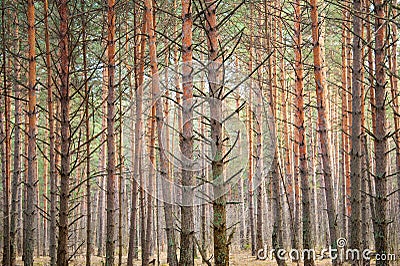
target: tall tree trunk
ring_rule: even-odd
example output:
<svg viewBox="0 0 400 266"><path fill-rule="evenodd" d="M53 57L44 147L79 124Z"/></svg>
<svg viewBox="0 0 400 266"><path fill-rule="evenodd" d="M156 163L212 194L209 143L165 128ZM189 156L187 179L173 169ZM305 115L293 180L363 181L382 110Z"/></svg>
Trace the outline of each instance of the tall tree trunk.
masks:
<svg viewBox="0 0 400 266"><path fill-rule="evenodd" d="M295 86L293 107L295 115L294 114L293 125L294 127L293 132L294 168L294 181L295 213L294 217L295 231L296 238L298 241L295 248L300 248L301 239L300 234L301 223L300 216L301 209L300 186L299 182L300 178L300 160L299 143L298 141L299 129L297 125L302 122L296 120L299 119L300 110L304 112L304 106L303 108L304 100L302 94L304 84L302 54L301 48L302 44L301 21L301 10L300 1L296 1L295 5L294 14L295 19L294 30L294 49L295 57L294 72ZM299 100L303 101L301 107L300 104ZM304 114L303 116L303 124L304 122ZM303 133L304 135L304 128Z"/></svg>
<svg viewBox="0 0 400 266"><path fill-rule="evenodd" d="M149 159L150 165L148 182L147 195L148 193L147 202L147 212L146 231L141 233L145 235L145 245L142 249L142 266L148 266L151 253L152 232L153 220L153 210L152 206L154 201L153 196L153 181L155 177L155 173L154 168L156 164L155 155L155 122L156 124L155 117L155 106L152 106L151 114L151 118L148 119L149 129L150 130L149 135Z"/></svg>
<svg viewBox="0 0 400 266"><path fill-rule="evenodd" d="M103 252L103 248L104 220L104 210L105 212L104 204L105 192L104 194L105 181L106 161L106 144L105 146L106 138L107 116L107 104L106 100L107 94L107 84L108 71L107 67L103 67L102 72L102 118L101 126L102 128L102 132L100 140L101 144L99 150L99 170L101 174L98 181L100 187L98 201L98 207L97 218L98 222L97 231L97 256L102 256Z"/></svg>
<svg viewBox="0 0 400 266"><path fill-rule="evenodd" d="M211 130L211 137L213 158L211 158L212 175L211 179L213 183L214 194L213 207L214 254L214 261L216 266L225 266L229 265L229 245L227 237L226 208L226 199L224 193L224 182L223 173L224 169L223 154L222 119L222 103L220 98L223 94L223 89L220 83L222 79L220 71L221 63L218 57L219 47L219 40L216 13L217 4L211 0L205 0L206 9L205 14L206 23L205 27L207 38L209 64L208 68L208 76L210 91L210 113L214 115L210 118Z"/></svg>
<svg viewBox="0 0 400 266"><path fill-rule="evenodd" d="M44 13L45 35L46 66L47 78L46 76L47 96L48 119L49 133L49 157L50 173L49 177L50 181L50 218L49 241L49 246L50 264L55 266L56 262L56 214L57 216L56 207L56 196L57 176L55 160L55 143L54 120L53 88L52 72L51 65L50 40L49 34L48 11L48 0L44 0Z"/></svg>
<svg viewBox="0 0 400 266"><path fill-rule="evenodd" d="M107 64L108 70L108 85L107 108L107 203L106 242L106 265L110 266L114 265L115 235L115 195L116 191L115 170L115 147L114 124L114 104L115 98L114 94L115 86L115 15L115 0L108 0L107 25L108 25L107 32L108 32L107 39L107 52L108 60Z"/></svg>
<svg viewBox="0 0 400 266"><path fill-rule="evenodd" d="M10 202L11 194L10 196L11 178L11 113L11 109L10 86L10 82L11 66L10 62L11 58L6 57L6 42L7 41L3 40L3 68L4 82L3 86L4 112L5 123L2 123L1 126L5 125L4 126L4 138L1 138L0 140L5 147L4 159L5 167L3 187L3 261L2 259L3 265L7 266L11 264L10 261L11 257L10 250ZM4 19L4 13L5 11L3 8L2 13L2 23L6 23ZM5 38L6 28L3 24L3 38ZM6 61L8 61L8 65L6 68ZM2 6L4 8L4 0Z"/></svg>
<svg viewBox="0 0 400 266"><path fill-rule="evenodd" d="M296 114L295 125L296 131L295 133L296 145L298 145L299 171L301 181L302 201L303 249L312 249L311 228L310 192L308 179L307 158L307 149L305 139L304 116L304 107L303 90L304 86L303 73L303 68L301 46L302 46L301 21L301 9L300 0L296 0L294 8L295 24L294 34L295 42L295 83L296 91L295 108ZM313 257L307 256L304 259L304 266L314 265Z"/></svg>
<svg viewBox="0 0 400 266"><path fill-rule="evenodd" d="M139 177L139 165L141 161L140 158L142 152L141 149L142 117L142 104L143 86L142 86L144 75L144 55L146 42L144 33L142 34L140 40L140 51L138 44L134 51L134 58L135 66L134 70L135 78L135 116L136 118L134 128L134 155L132 156L133 160L133 174L132 187L131 212L129 238L128 260L127 262L128 266L133 266L133 258L138 258L137 249L138 251L137 244L138 243L137 236L137 197ZM143 18L142 33L146 32L145 14L144 13ZM135 14L135 29L137 23L136 12Z"/></svg>
<svg viewBox="0 0 400 266"><path fill-rule="evenodd" d="M6 171L5 152L5 148L4 141L5 143L4 124L4 114L2 109L0 112L0 152L1 176L2 188L6 187L5 182L6 184ZM2 263L6 264L9 262L8 259L7 255L3 255L2 262ZM3 199L5 196L4 194L1 198L2 200L0 204L3 205L3 209L5 207L4 204ZM6 192L3 188L3 194L7 193ZM7 217L4 212L3 216ZM0 99L0 103L2 99L2 97L1 96ZM5 248L6 250L5 251L7 252L7 248ZM6 75L3 76L6 77ZM3 223L4 225L4 220ZM3 241L4 243L4 238Z"/></svg>
<svg viewBox="0 0 400 266"><path fill-rule="evenodd" d="M0 113L0 147L1 179L3 191L2 200L6 198L7 191L6 188L6 169L4 144L5 142L4 125L3 108L1 108ZM3 91L1 96L6 97L5 93L7 85L6 64L6 32L5 5L5 1L2 1L2 10L1 14L2 30L2 65L3 81L2 79L3 85ZM3 248L3 254L2 263L7 264L9 260L8 256L9 252L7 250L8 246L9 245L5 244ZM7 223L5 219L8 219L8 216L5 211L2 210L3 214L3 226ZM6 234L3 237L3 242L7 243L8 242ZM7 208L2 201L1 203L4 210L8 209ZM2 102L2 97L0 97L0 102Z"/></svg>
<svg viewBox="0 0 400 266"><path fill-rule="evenodd" d="M250 91L249 96L249 106L247 109L247 126L246 124L248 135L248 174L248 207L249 223L248 234L250 234L250 243L252 255L255 256L256 254L255 231L254 224L254 202L253 198L254 194L253 187L253 124L252 120L253 115L250 107L252 104L252 94Z"/></svg>
<svg viewBox="0 0 400 266"><path fill-rule="evenodd" d="M14 134L14 147L13 168L12 191L12 197L10 229L10 264L15 265L16 258L17 254L17 241L19 229L18 224L18 220L19 210L18 205L20 204L20 200L18 196L18 191L20 186L21 178L21 130L20 126L21 122L21 113L22 111L20 99L21 95L21 87L16 81L14 84L14 121L15 125ZM19 17L15 16L15 36L17 41L16 46L18 55L20 52L19 29L18 22L18 18ZM15 79L18 80L20 79L20 72L21 66L18 60L15 60Z"/></svg>
<svg viewBox="0 0 400 266"><path fill-rule="evenodd" d="M69 36L68 25L69 19L68 0L61 0L58 6L60 17L60 42L59 46L61 59L60 64L60 88L61 122L61 163L60 176L61 180L60 193L59 222L58 224L59 230L57 254L57 265L62 266L67 266L69 258L68 253L69 221L68 223L69 205L69 201L70 193L69 189L70 167L70 124L70 116L69 112L70 108L69 81Z"/></svg>
<svg viewBox="0 0 400 266"><path fill-rule="evenodd" d="M323 173L325 188L325 193L327 208L330 238L331 248L336 249L337 234L336 217L336 211L332 181L332 176L331 161L329 157L331 153L329 143L328 131L327 112L324 89L326 88L323 71L322 59L319 28L317 0L310 0L311 8L312 29L313 47L314 72L316 88L318 119L318 127L317 127L320 143L323 168ZM331 264L336 265L337 264L337 260L333 259Z"/></svg>
<svg viewBox="0 0 400 266"><path fill-rule="evenodd" d="M273 248L275 249L274 254L278 265L286 265L285 261L278 257L278 250L283 248L282 221L281 187L279 159L278 149L276 148L274 152L274 156L271 167L271 187L273 218L272 243ZM269 82L268 99L272 113L272 121L268 126L272 133L275 139L278 139L276 124L277 120L277 106L276 101L278 84L277 86L276 59L276 54L275 49L271 50L274 44L272 43L277 41L276 32L276 20L274 13L268 20L266 16L266 25L271 19L272 35L267 31L267 47L268 53L272 53L269 62L272 69L268 71L269 77ZM256 129L256 176L258 180L257 182L260 182L260 175L263 164L257 161L261 159L261 137L261 114L263 93L261 89L259 93L256 97L256 120L257 124ZM262 211L259 205L261 194L261 184L257 189L257 232L259 229L260 224L258 211ZM257 235L257 250L261 249L262 247ZM276 6L272 6L273 11L271 12L275 13ZM273 5L277 4L274 0Z"/></svg>
<svg viewBox="0 0 400 266"><path fill-rule="evenodd" d="M346 207L347 203L346 192L346 179L347 175L346 160L346 151L348 136L346 132L347 118L347 91L346 93L347 85L347 70L346 49L346 45L347 41L346 36L346 28L344 23L342 26L342 35L341 72L341 100L341 111L342 115L341 124L341 147L340 149L341 163L341 217L340 221L341 221L340 227L342 231L341 232L341 236L343 237L347 236L347 226ZM343 14L343 19L345 19L347 15Z"/></svg>
<svg viewBox="0 0 400 266"><path fill-rule="evenodd" d="M362 160L362 148L361 121L362 123L361 110L362 100L361 87L362 51L362 42L361 38L362 32L362 20L361 13L362 9L361 0L353 0L353 33L353 55L352 78L352 121L351 144L351 170L351 211L352 209L350 220L350 248L361 250L361 198ZM350 258L352 265L360 265L361 259L359 258Z"/></svg>
<svg viewBox="0 0 400 266"><path fill-rule="evenodd" d="M251 109L252 103L252 91L250 91L249 96L249 106L247 109L247 119L248 145L248 197L249 224L250 226L249 230L250 236L250 243L252 255L255 256L256 254L256 246L254 222L254 202L253 195L254 197L253 184L253 114ZM252 31L250 34L249 61L249 72L252 73L253 71L254 43L253 45L254 39ZM253 17L254 13L254 6L251 2L250 7L250 16ZM252 20L250 26L253 27Z"/></svg>
<svg viewBox="0 0 400 266"><path fill-rule="evenodd" d="M35 32L35 9L33 0L29 0L27 12L28 26L29 61L28 84L28 156L27 154L28 162L28 168L27 179L25 184L26 192L26 205L24 225L24 230L25 234L24 241L24 256L23 254L24 265L29 266L33 265L34 238L35 238L34 230L35 230L33 221L35 220L35 204L36 198L35 196L37 175L36 168L36 122L36 74L36 58L35 47L36 43Z"/></svg>
<svg viewBox="0 0 400 266"><path fill-rule="evenodd" d="M396 152L396 170L398 193L398 206L400 209L400 114L398 88L398 72L397 53L398 31L398 26L393 22L391 26L392 32L391 31L392 39L393 43L390 60L390 68L391 74L390 78L392 99L393 103L393 114L395 134L394 136L395 140ZM392 10L393 14L393 18L397 16L397 11L394 7ZM399 227L400 225L400 211L397 218ZM400 242L400 235L399 240Z"/></svg>
<svg viewBox="0 0 400 266"><path fill-rule="evenodd" d="M287 202L289 209L288 211L290 227L290 231L291 247L296 249L297 235L295 234L294 223L294 207L293 184L293 174L291 160L291 156L292 150L290 147L290 134L289 125L291 124L290 115L288 118L288 111L290 114L290 97L289 88L286 87L286 72L284 60L285 55L285 51L283 47L281 54L282 56L280 59L280 67L281 71L280 84L282 92L281 96L282 106L283 131L284 139L284 156L285 182L286 187L285 191L287 194ZM283 40L282 34L283 35L282 21L283 20L279 19L279 40L282 44Z"/></svg>
<svg viewBox="0 0 400 266"><path fill-rule="evenodd" d="M346 60L347 70L346 79L347 77L346 86L346 112L347 114L345 124L345 129L346 137L347 141L345 147L345 163L346 185L346 236L349 237L349 232L351 212L351 194L352 190L351 185L351 166L350 164L351 158L350 154L351 150L351 138L352 110L352 99L351 95L352 87L352 41L351 43L352 31L348 30L351 26L351 10L346 13L346 21L344 22L346 29ZM349 1L345 5L349 10L351 7Z"/></svg>
<svg viewBox="0 0 400 266"><path fill-rule="evenodd" d="M163 180L164 208L166 224L168 247L168 261L171 266L177 266L177 262L175 238L173 228L173 220L172 206L170 202L171 192L170 186L167 183L170 178L168 175L168 164L165 151L162 149L164 120L163 113L163 105L159 96L161 94L159 81L156 48L156 40L154 24L153 9L153 5L152 0L145 0L145 6L147 29L149 40L150 63L152 79L152 98L158 100L154 103L156 106L157 136L160 149L160 158L159 160L161 180Z"/></svg>
<svg viewBox="0 0 400 266"><path fill-rule="evenodd" d="M369 229L368 208L367 204L368 196L365 192L367 191L367 182L368 178L367 160L370 159L366 157L364 147L364 142L366 142L365 131L365 103L366 99L365 94L365 68L366 70L365 61L365 46L362 46L361 51L362 58L361 61L360 77L361 83L361 152L362 156L361 161L361 186L360 190L361 196L361 232L367 232ZM369 238L367 234L361 234L361 248L364 250L369 247ZM365 17L367 16L363 14L361 24L361 40L365 40L365 26L366 22ZM369 8L365 1L361 0L361 9L366 15ZM368 266L370 261L363 259L363 265Z"/></svg>
<svg viewBox="0 0 400 266"><path fill-rule="evenodd" d="M193 199L193 188L194 184L192 167L193 153L193 100L192 53L192 12L191 8L192 4L191 0L182 0L182 18L183 22L182 29L182 86L183 90L182 107L182 120L183 124L180 139L180 146L182 154L181 162L182 164L182 195L181 218L181 240L180 265L189 266L194 265L194 232Z"/></svg>
<svg viewBox="0 0 400 266"><path fill-rule="evenodd" d="M387 2L380 0L375 0L373 4L374 5L375 23L375 46L374 50L375 56L376 77L375 84L375 103L374 107L376 115L375 120L376 127L374 132L375 152L375 184L376 188L375 203L375 217L374 222L376 225L376 229L374 232L376 254L387 254L388 250L387 235L387 227L388 221L386 216L387 204L387 146L386 119L386 81L385 72L386 68L385 64L386 50L386 26L384 25L386 16L385 11L387 6ZM388 265L388 261L383 261L381 260L377 262L377 266Z"/></svg>
<svg viewBox="0 0 400 266"><path fill-rule="evenodd" d="M86 167L85 171L86 183L86 241L86 266L90 266L91 264L92 235L92 225L91 221L92 219L91 196L91 178L90 173L91 169L90 165L91 159L90 142L90 121L89 106L90 92L88 84L87 65L87 47L86 20L85 5L84 0L81 0L82 16L81 15L82 25L82 48L84 80L85 98L85 123L86 159Z"/></svg>
<svg viewBox="0 0 400 266"><path fill-rule="evenodd" d="M257 186L256 191L256 235L255 239L256 243L255 247L256 249L256 256L258 251L264 248L263 244L263 191L264 185L262 173L263 166L262 153L263 146L262 139L262 108L262 102L263 96L262 85L254 92L255 99L254 122L255 144L254 164L255 170L255 178ZM272 81L270 78L270 90L276 90L276 74ZM261 58L260 51L256 49L255 54L255 59L256 65ZM260 66L257 70L257 76L260 83L263 77L262 71ZM266 35L268 45L267 48L269 54L270 52L270 46L271 38L267 32ZM266 24L270 17L266 13L264 19ZM261 12L258 12L258 16L261 21ZM262 34L262 27L258 31L261 36ZM272 56L275 60L275 53L269 58L270 60ZM260 39L257 44L258 45L262 44ZM276 68L273 68L275 74L276 73ZM268 72L272 74L272 70ZM253 132L249 133L252 134Z"/></svg>
<svg viewBox="0 0 400 266"><path fill-rule="evenodd" d="M4 199L4 207L5 205L4 214L4 222L3 226L4 230L4 244L3 248L4 252L3 256L6 265L10 265L11 254L10 253L10 215L11 191L11 96L10 98L11 93L10 89L11 83L8 81L4 89L5 113L5 171L5 176ZM6 72L9 76L11 73L11 59L8 59L9 64L9 68Z"/></svg>
<svg viewBox="0 0 400 266"><path fill-rule="evenodd" d="M273 161L271 167L272 198L273 220L272 243L273 248L276 261L279 266L283 266L286 265L285 261L279 257L278 251L283 248L282 223L282 217L281 192L281 186L280 181L278 149L275 148ZM268 126L272 133L275 139L277 139L277 130L275 125L276 119L275 97L273 92L272 87L270 87L269 96L269 100L271 107L273 119ZM258 101L256 109L261 109L261 104L260 99L262 99L262 93L259 95L257 95ZM257 138L261 137L261 131L257 131ZM260 145L261 141L257 139L257 146ZM256 166L258 168L262 168L261 164ZM256 114L262 111L260 110L256 110ZM257 119L259 124L261 120L260 116L260 120ZM259 171L257 168L257 173Z"/></svg>

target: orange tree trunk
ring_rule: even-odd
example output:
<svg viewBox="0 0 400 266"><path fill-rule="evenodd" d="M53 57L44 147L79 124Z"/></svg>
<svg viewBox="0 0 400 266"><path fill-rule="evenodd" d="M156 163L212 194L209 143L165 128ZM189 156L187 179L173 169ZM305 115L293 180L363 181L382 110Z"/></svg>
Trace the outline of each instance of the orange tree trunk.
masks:
<svg viewBox="0 0 400 266"><path fill-rule="evenodd" d="M303 243L303 248L308 249L312 248L311 227L310 190L308 180L307 157L306 159L307 152L305 139L304 116L305 118L304 110L303 87L304 87L302 55L301 50L302 37L301 30L301 9L300 0L296 0L294 8L295 24L294 34L295 50L295 109L296 113L295 124L295 133L296 145L298 145L299 171L299 176L301 180L302 200L302 205ZM310 265L314 265L313 259L307 256L304 260L304 265L308 266Z"/></svg>
<svg viewBox="0 0 400 266"><path fill-rule="evenodd" d="M297 1L295 8L295 17L294 40L295 66L294 70L295 80L295 84L294 101L293 108L295 113L294 118L293 124L294 128L293 131L293 135L294 143L293 141L294 159L294 193L295 203L294 226L295 234L298 241L295 243L296 247L294 248L299 248L300 240L300 212L301 208L300 197L300 186L299 182L300 174L300 159L298 138L299 132L297 125L300 121L295 120L299 118L300 111L304 111L303 105L300 106L298 100L298 96L302 97L302 95L297 93L302 92L304 84L303 75L303 69L301 47L302 43L301 26L301 16L300 1ZM304 114L303 116L303 124L304 122Z"/></svg>
<svg viewBox="0 0 400 266"><path fill-rule="evenodd" d="M337 233L336 222L336 212L332 180L332 176L331 161L329 157L331 153L330 148L328 134L328 126L326 105L324 88L326 88L323 72L323 66L321 60L321 52L318 16L318 11L317 0L310 0L311 8L312 31L313 45L314 73L315 78L317 102L318 120L318 127L317 127L320 143L323 168L323 175L325 186L325 193L327 208L330 237L331 245L333 249L336 248ZM336 258L331 262L336 266Z"/></svg>
<svg viewBox="0 0 400 266"><path fill-rule="evenodd" d="M35 36L35 17L34 2L33 0L29 0L27 12L28 18L28 33L29 55L28 89L28 152L27 156L28 164L28 168L27 179L25 185L26 207L24 219L24 230L25 234L24 239L24 265L33 265L34 238L35 238L33 221L35 220L36 212L35 204L36 198L35 193L36 181L37 177L36 170L36 127L37 123L36 114L36 92L35 88L36 84L36 60L35 45L36 41Z"/></svg>

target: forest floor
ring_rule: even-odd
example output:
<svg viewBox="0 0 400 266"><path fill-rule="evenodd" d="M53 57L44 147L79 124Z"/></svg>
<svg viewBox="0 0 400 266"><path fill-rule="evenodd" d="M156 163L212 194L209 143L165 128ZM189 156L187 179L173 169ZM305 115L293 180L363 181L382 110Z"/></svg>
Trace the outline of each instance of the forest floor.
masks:
<svg viewBox="0 0 400 266"><path fill-rule="evenodd" d="M233 252L230 257L230 265L236 266L243 265L255 266L259 266L263 265L270 266L276 265L276 261L266 260L256 260L250 253L246 252ZM50 259L49 257L35 257L35 261L34 266L45 266L49 265ZM80 266L85 265L85 256L78 256L72 260L70 264L72 266ZM105 258L101 257L93 256L91 265L98 266L104 265ZM166 253L162 253L160 257L160 266L169 266L166 262ZM316 266L326 266L331 265L330 260L325 260L321 261L316 261ZM201 262L201 258L197 258L195 261L195 265L207 265ZM18 257L17 265L23 265L21 258L22 257ZM141 265L140 260L135 260L133 265ZM126 265L126 257L127 256L123 257L123 261L122 265ZM292 263L288 262L287 265L292 266L297 265L296 263ZM116 256L116 262L118 259ZM301 262L300 265L304 265ZM375 265L372 262L371 265Z"/></svg>

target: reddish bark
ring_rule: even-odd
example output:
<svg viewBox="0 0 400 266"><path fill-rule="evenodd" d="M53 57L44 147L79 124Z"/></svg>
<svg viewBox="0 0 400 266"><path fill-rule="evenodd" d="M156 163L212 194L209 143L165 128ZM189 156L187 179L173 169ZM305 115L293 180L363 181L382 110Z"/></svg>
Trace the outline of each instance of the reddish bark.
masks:
<svg viewBox="0 0 400 266"><path fill-rule="evenodd" d="M163 106L160 96L161 92L160 89L157 58L156 49L156 38L154 25L153 4L151 0L145 0L145 8L147 29L149 40L149 46L150 62L152 81L151 85L152 87L152 98L157 101L152 104L155 104L156 108L157 133L158 141L160 148L160 155L159 164L161 179L163 180L164 207L168 246L168 261L171 266L176 266L177 264L176 249L174 236L172 206L170 203L170 191L171 189L167 183L170 178L168 174L168 161L165 152L162 148L164 119Z"/></svg>
<svg viewBox="0 0 400 266"><path fill-rule="evenodd" d="M28 162L28 168L27 179L25 184L26 192L26 203L24 227L24 265L33 265L33 261L34 241L35 237L34 232L34 222L36 215L36 211L35 204L36 200L35 191L37 177L36 168L36 128L37 124L36 113L36 92L35 88L36 84L36 58L35 47L36 43L35 34L35 9L33 0L29 0L28 3L27 15L28 21L28 33L29 55L28 89L28 152L27 156Z"/></svg>
<svg viewBox="0 0 400 266"><path fill-rule="evenodd" d="M295 133L296 145L298 145L298 152L297 156L299 160L299 176L301 181L302 201L302 213L303 235L303 248L308 249L312 248L311 233L311 225L310 190L308 181L307 152L307 148L305 140L304 111L304 107L303 90L304 86L303 73L303 67L301 47L302 40L301 27L301 9L300 0L296 0L294 8L295 22L294 36L295 48L295 109L296 113L295 124ZM304 265L308 266L311 265L315 265L313 259L307 256L304 260Z"/></svg>
<svg viewBox="0 0 400 266"><path fill-rule="evenodd" d="M310 0L311 8L312 31L313 45L314 73L315 78L317 102L318 120L318 125L317 129L319 137L321 152L323 167L323 175L325 187L325 193L327 208L329 228L330 237L330 241L332 248L336 248L337 235L336 220L336 211L334 199L332 179L332 175L331 162L329 157L331 153L329 142L328 131L327 110L325 96L326 92L324 90L326 87L323 71L322 59L319 28L317 0ZM332 260L333 265L337 265L337 259Z"/></svg>

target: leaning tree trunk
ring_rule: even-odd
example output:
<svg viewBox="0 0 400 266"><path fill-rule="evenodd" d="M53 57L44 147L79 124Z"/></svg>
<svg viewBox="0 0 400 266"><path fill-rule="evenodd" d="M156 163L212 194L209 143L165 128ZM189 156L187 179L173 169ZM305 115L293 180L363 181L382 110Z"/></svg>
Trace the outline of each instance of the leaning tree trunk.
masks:
<svg viewBox="0 0 400 266"><path fill-rule="evenodd" d="M25 184L26 192L26 207L24 219L24 230L25 234L24 241L24 265L28 266L33 265L34 240L35 236L34 231L35 230L33 221L35 220L35 204L36 198L35 193L36 181L37 177L36 170L36 125L37 121L36 116L36 59L35 47L36 43L35 34L35 9L33 0L29 0L27 12L28 16L28 33L29 55L28 89L28 152L27 156L28 162L28 168L27 179Z"/></svg>
<svg viewBox="0 0 400 266"><path fill-rule="evenodd" d="M386 118L386 79L385 74L386 68L385 64L386 50L386 31L385 20L386 16L385 11L387 6L387 2L382 0L374 0L375 28L375 47L374 51L375 55L375 65L376 69L375 78L375 106L374 106L376 118L375 119L376 127L374 132L375 152L375 185L376 189L375 202L375 217L374 222L376 225L376 229L374 233L375 243L375 247L377 254L387 254L388 250L387 235L387 230L388 220L386 216L387 206L387 164L388 160L387 147ZM388 261L377 261L377 266L388 265Z"/></svg>
<svg viewBox="0 0 400 266"><path fill-rule="evenodd" d="M334 199L334 194L332 182L332 176L331 161L329 157L331 153L329 144L328 131L327 113L324 88L326 87L323 72L320 38L318 16L318 11L317 0L310 0L311 8L312 29L313 47L314 72L316 88L318 119L318 131L320 143L323 168L323 174L325 186L325 193L327 208L329 226L330 240L331 246L334 250L336 247L337 236L336 217L336 209ZM332 258L332 264L336 266L337 260Z"/></svg>
<svg viewBox="0 0 400 266"><path fill-rule="evenodd" d="M181 241L180 264L181 265L189 266L194 265L194 232L193 199L193 188L194 184L192 167L193 151L193 105L192 101L193 97L192 56L192 27L193 23L192 19L191 0L182 0L182 18L183 22L182 29L182 58L183 62L182 69L182 85L183 89L182 108L182 119L183 123L181 135L180 146L182 154L181 162L182 164L182 195L181 218Z"/></svg>

